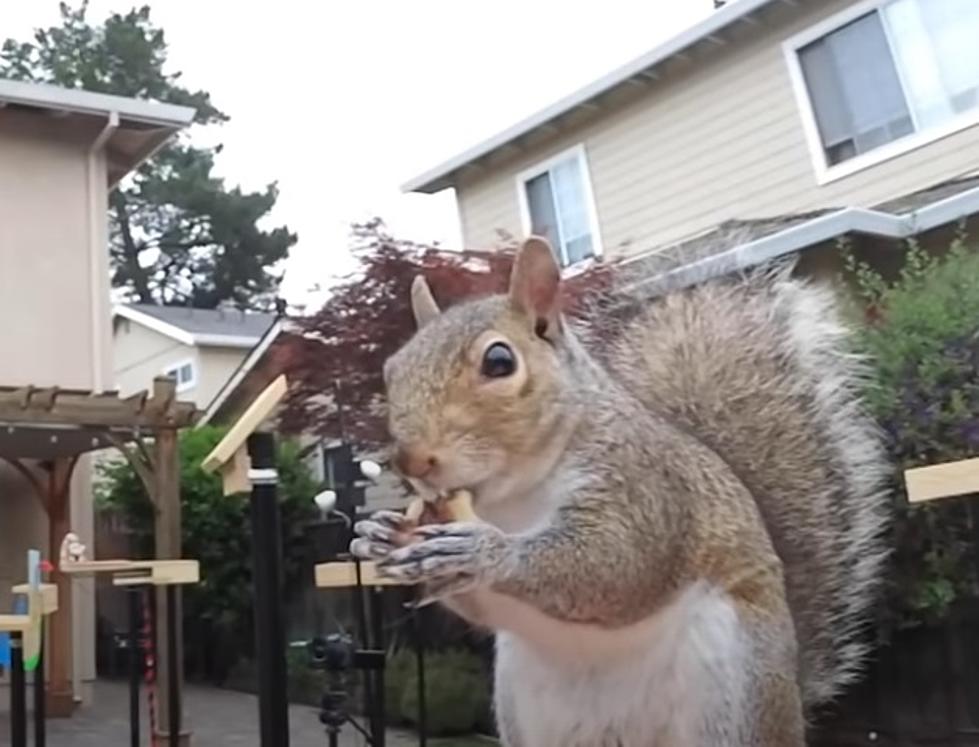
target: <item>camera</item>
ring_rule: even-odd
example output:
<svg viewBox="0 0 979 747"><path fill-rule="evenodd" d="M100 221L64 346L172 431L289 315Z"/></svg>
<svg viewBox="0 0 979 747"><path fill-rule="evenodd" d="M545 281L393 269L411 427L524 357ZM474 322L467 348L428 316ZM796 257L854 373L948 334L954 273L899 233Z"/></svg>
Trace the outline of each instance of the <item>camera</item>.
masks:
<svg viewBox="0 0 979 747"><path fill-rule="evenodd" d="M336 633L325 636L316 636L308 642L309 663L311 668L337 674L344 673L354 667L356 652L353 639L348 635Z"/></svg>

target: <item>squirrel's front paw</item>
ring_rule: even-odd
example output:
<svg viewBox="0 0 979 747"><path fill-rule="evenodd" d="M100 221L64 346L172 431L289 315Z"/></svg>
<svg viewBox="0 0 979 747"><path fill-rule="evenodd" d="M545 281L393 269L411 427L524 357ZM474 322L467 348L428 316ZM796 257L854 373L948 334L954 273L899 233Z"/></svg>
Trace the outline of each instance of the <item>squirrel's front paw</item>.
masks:
<svg viewBox="0 0 979 747"><path fill-rule="evenodd" d="M501 567L501 562L505 556L508 543L506 535L494 526L480 522L453 522L448 524L427 525L416 529L412 534L421 540L390 553L377 565L379 574L407 583L425 583L440 596L447 596L491 582L494 573Z"/></svg>
<svg viewBox="0 0 979 747"><path fill-rule="evenodd" d="M406 517L401 513L393 511L382 510L374 513L368 519L357 522L354 526L354 533L359 536L351 542L350 549L351 554L363 560L378 560L386 557L395 550L405 544L409 535Z"/></svg>

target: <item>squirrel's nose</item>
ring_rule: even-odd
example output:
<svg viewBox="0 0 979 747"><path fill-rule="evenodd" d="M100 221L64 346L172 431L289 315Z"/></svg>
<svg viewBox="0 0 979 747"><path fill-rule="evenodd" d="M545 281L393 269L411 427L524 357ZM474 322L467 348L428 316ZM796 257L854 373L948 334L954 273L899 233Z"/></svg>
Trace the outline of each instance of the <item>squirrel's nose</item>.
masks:
<svg viewBox="0 0 979 747"><path fill-rule="evenodd" d="M418 479L422 478L435 468L438 460L431 451L418 447L410 447L402 446L397 449L394 459L394 467L405 476Z"/></svg>

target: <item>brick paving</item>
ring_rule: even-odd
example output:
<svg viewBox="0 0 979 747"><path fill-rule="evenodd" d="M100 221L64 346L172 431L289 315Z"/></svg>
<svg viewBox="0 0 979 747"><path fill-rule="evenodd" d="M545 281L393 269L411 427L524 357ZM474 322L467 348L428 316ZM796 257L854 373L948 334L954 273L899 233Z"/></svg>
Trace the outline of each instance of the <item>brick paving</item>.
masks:
<svg viewBox="0 0 979 747"><path fill-rule="evenodd" d="M186 725L192 730L192 747L259 747L257 698L249 694L214 688L186 685L185 692ZM124 682L100 681L96 684L94 702L90 705L79 709L71 719L52 719L47 722L47 747L129 747L128 692ZM290 705L290 747L312 747L327 744L327 736L319 723L316 709L306 706ZM387 739L387 747L413 747L419 743L415 735L391 731ZM344 727L341 742L342 747L359 747L365 743L352 727ZM9 746L10 737L8 714L0 711L0 745ZM145 696L142 702L143 709L142 744L149 745L145 720ZM32 735L28 734L28 744L33 747Z"/></svg>

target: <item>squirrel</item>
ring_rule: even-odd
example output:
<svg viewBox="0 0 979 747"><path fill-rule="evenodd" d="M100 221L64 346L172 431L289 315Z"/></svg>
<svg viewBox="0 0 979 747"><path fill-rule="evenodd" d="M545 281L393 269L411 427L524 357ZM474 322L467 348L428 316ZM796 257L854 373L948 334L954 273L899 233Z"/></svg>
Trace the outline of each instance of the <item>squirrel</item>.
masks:
<svg viewBox="0 0 979 747"><path fill-rule="evenodd" d="M357 523L351 553L376 562L381 575L423 587L426 601L438 601L496 637L494 704L500 737L507 747L784 747L803 745L814 708L831 700L859 675L865 651L860 641L879 588L888 519L887 462L879 430L865 413L859 393L865 379L864 365L853 353L831 289L794 276L790 267L771 266L678 289L639 305L604 358L588 350L581 325L561 312L561 271L547 240L532 235L517 250L507 292L465 301L441 311L421 276L411 286L417 332L383 365L394 466L422 497L467 490L477 519L410 523L399 512L379 512Z"/></svg>

